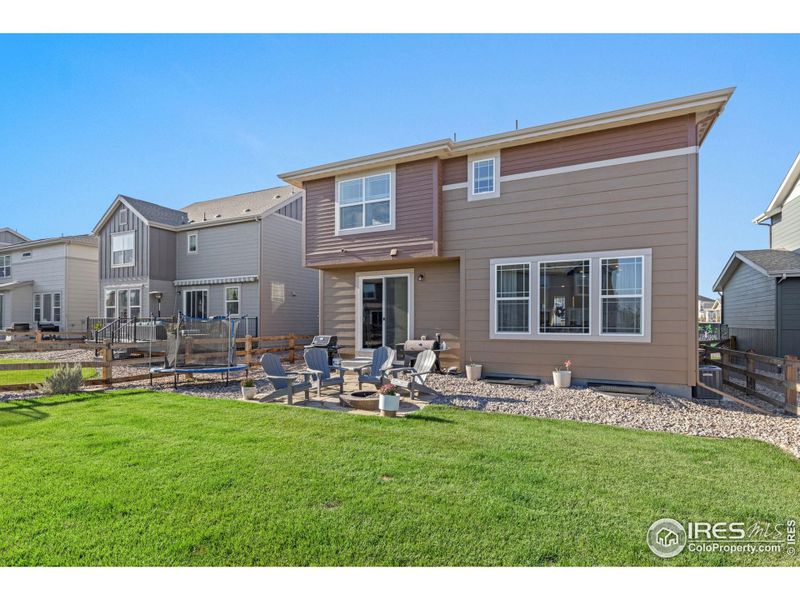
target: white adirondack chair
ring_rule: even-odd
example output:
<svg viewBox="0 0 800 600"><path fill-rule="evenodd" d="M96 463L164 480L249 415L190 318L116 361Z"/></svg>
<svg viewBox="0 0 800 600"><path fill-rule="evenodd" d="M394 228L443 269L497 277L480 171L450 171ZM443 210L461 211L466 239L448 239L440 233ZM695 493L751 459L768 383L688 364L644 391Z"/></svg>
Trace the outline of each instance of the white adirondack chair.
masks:
<svg viewBox="0 0 800 600"><path fill-rule="evenodd" d="M418 355L413 366L414 367L403 367L392 369L385 371L387 377L396 374L404 373L410 375L410 379L404 379L392 378L391 383L396 386L404 389L408 391L411 398L418 397L420 393L436 395L435 391L425 385L427 378L434 370L434 366L436 362L436 354L431 350L425 350Z"/></svg>

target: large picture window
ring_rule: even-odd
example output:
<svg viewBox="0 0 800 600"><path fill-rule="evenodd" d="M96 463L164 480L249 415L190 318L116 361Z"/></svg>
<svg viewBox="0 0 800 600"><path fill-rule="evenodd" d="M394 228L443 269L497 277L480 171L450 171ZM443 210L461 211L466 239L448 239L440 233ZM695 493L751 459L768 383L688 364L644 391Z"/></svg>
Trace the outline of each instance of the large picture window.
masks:
<svg viewBox="0 0 800 600"><path fill-rule="evenodd" d="M544 262L539 263L539 302L540 306L539 333L590 334L590 299L589 292L590 260L579 260Z"/></svg>
<svg viewBox="0 0 800 600"><path fill-rule="evenodd" d="M541 256L523 256L490 259L490 339L628 342L651 342L652 268L652 249L607 251Z"/></svg>
<svg viewBox="0 0 800 600"><path fill-rule="evenodd" d="M112 245L112 267L125 267L134 265L134 251L135 245L134 232L113 235L111 239Z"/></svg>
<svg viewBox="0 0 800 600"><path fill-rule="evenodd" d="M617 334L640 335L642 331L643 293L643 257L601 258L601 334Z"/></svg>
<svg viewBox="0 0 800 600"><path fill-rule="evenodd" d="M496 328L498 332L509 333L528 333L530 329L529 319L530 311L530 264L509 264L498 266L496 272Z"/></svg>
<svg viewBox="0 0 800 600"><path fill-rule="evenodd" d="M339 181L338 185L337 204L338 231L353 231L362 229L367 230L373 228L389 228L392 224L392 173L382 173L374 175Z"/></svg>

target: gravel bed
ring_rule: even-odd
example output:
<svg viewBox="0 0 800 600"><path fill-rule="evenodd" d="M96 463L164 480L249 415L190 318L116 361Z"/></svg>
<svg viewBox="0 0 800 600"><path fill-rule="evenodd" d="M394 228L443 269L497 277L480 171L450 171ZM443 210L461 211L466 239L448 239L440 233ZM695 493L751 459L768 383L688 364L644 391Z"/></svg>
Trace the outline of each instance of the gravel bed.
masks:
<svg viewBox="0 0 800 600"><path fill-rule="evenodd" d="M717 400L690 400L655 392L648 400L604 396L587 388L558 389L550 385L526 387L490 384L482 381L471 382L462 377L432 375L426 383L440 394L431 403L484 411L579 421L655 431L724 438L743 437L769 442L800 458L800 419L781 415L760 415L736 404Z"/></svg>

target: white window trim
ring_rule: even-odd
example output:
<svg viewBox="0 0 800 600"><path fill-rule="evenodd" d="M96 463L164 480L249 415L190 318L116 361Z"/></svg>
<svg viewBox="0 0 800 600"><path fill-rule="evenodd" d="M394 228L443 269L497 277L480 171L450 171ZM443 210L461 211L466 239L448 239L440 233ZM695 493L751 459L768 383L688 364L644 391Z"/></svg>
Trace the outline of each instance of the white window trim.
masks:
<svg viewBox="0 0 800 600"><path fill-rule="evenodd" d="M394 230L396 226L396 172L394 166L390 169L384 169L356 174L350 174L340 177L336 177L334 194L335 196L335 236L355 235L358 234ZM388 174L390 179L390 194L389 198L390 210L390 221L387 225L364 226L353 228L342 229L340 226L340 216L339 191L341 183L383 174ZM384 202L387 200L378 200L369 202L362 202L362 206L368 203L375 202Z"/></svg>
<svg viewBox="0 0 800 600"><path fill-rule="evenodd" d="M33 294L32 309L32 323L56 323L60 324L64 323L64 293L60 290L49 290L47 291L36 292ZM51 295L50 306L50 315L43 315L44 304L43 300L46 295ZM55 308L55 295L59 295L59 304L60 318L57 320L53 319ZM39 306L42 318L36 321L36 300L38 296L40 305Z"/></svg>
<svg viewBox="0 0 800 600"><path fill-rule="evenodd" d="M126 230L129 226L129 219L130 211L124 206L120 208L117 217L117 224L126 228Z"/></svg>
<svg viewBox="0 0 800 600"><path fill-rule="evenodd" d="M110 235L112 236L110 252L111 268L125 268L135 266L136 262L135 255L136 257L136 239L134 231L126 231L124 232L118 232ZM122 236L131 236L133 239L133 258L132 262L128 263L114 264L114 258L113 239Z"/></svg>
<svg viewBox="0 0 800 600"><path fill-rule="evenodd" d="M500 151L495 153L476 155L470 155L468 158L468 179L467 186L468 194L467 201L477 201L487 199L491 199L500 197L500 188L501 184L500 173L501 162L500 161ZM489 192L474 193L474 166L476 162L479 162L492 159L493 163L494 183L493 190Z"/></svg>
<svg viewBox="0 0 800 600"><path fill-rule="evenodd" d="M9 254L7 255L0 255L0 259L3 259L3 262L8 261L8 264L4 264L0 267L5 271L6 268L8 268L8 274L4 275L0 274L0 279L11 278L12 272L11 255Z"/></svg>
<svg viewBox="0 0 800 600"><path fill-rule="evenodd" d="M197 254L199 250L199 232L189 232L186 239L187 241L186 248L187 254ZM193 236L195 237L195 249L191 251L191 246L190 241Z"/></svg>
<svg viewBox="0 0 800 600"><path fill-rule="evenodd" d="M145 316L150 313L144 311L146 307L149 312L149 304L145 304L145 297L144 290L142 285L135 285L117 284L104 287L102 301L103 304L102 311L104 318L119 318L119 307L118 294L121 290L129 293L128 307L129 313L131 308L130 299L130 292L139 290L139 318ZM107 308L113 308L105 305L106 293L113 293L114 303L113 307L114 317L106 317Z"/></svg>
<svg viewBox="0 0 800 600"><path fill-rule="evenodd" d="M32 258L32 251L26 251L21 254L21 260L28 260Z"/></svg>
<svg viewBox="0 0 800 600"><path fill-rule="evenodd" d="M647 294L646 293L647 288L645 283L647 276L646 257L643 255L626 255L624 256L614 256L600 257L598 264L600 270L598 271L600 280L599 291L598 313L599 335L603 337L642 337L645 333L645 306ZM603 294L602 289L602 259L612 259L615 258L642 258L642 294L625 294L615 295ZM603 329L602 300L605 298L642 298L642 330L639 334L629 333L603 333Z"/></svg>
<svg viewBox="0 0 800 600"><path fill-rule="evenodd" d="M580 342L607 342L650 343L652 331L652 249L623 250L540 256L514 257L491 259L489 272L490 282L490 299L489 338L503 340L569 341ZM590 334L539 333L540 308L539 263L546 262L554 262L586 259L590 260L589 293L590 307ZM642 334L600 334L602 314L600 264L601 258L629 258L632 257L643 257ZM496 274L498 265L516 264L529 263L536 266L536 270L531 266L531 296L529 322L530 333L508 333L498 332L496 328Z"/></svg>
<svg viewBox="0 0 800 600"><path fill-rule="evenodd" d="M237 285L230 285L223 288L223 305L224 311L226 316L231 315L241 315L241 303L242 299L241 290L241 286ZM235 313L228 313L228 307L227 290L230 289L237 289L237 298L236 302L238 306L239 310Z"/></svg>
<svg viewBox="0 0 800 600"><path fill-rule="evenodd" d="M552 260L546 258L540 258L536 264L536 268L535 281L532 273L531 278L531 285L536 284L536 297L537 303L535 315L537 337L542 338L572 339L591 336L593 331L592 327L593 323L592 314L592 282L595 270L593 256L587 255L583 257L567 258ZM541 313L540 308L541 304L540 273L542 264L563 263L575 262L581 260L589 260L589 331L585 333L579 332L565 332L561 333L551 332L541 332Z"/></svg>
<svg viewBox="0 0 800 600"><path fill-rule="evenodd" d="M531 274L535 266L529 261L523 260L518 262L498 263L492 266L491 270L492 278L492 282L490 294L494 304L492 308L492 330L494 334L504 337L508 335L523 335L527 336L531 335L532 315L533 299L534 301L533 289L530 287L532 283L532 278ZM521 297L511 297L498 298L496 294L497 276L497 267L506 265L527 265L529 273L529 290L527 298ZM526 332L501 332L497 330L496 315L497 305L500 300L522 300L524 299L528 300L528 328Z"/></svg>
<svg viewBox="0 0 800 600"><path fill-rule="evenodd" d="M374 349L370 348L364 348L361 346L363 338L363 324L362 313L363 315L362 296L363 280L367 279L390 276L406 276L408 279L408 284L409 306L407 318L408 339L414 339L414 300L415 296L414 287L414 268L410 269L404 269L366 272L356 272L356 282L355 291L356 297L355 318L356 338L355 342L357 354L364 355L371 355Z"/></svg>
<svg viewBox="0 0 800 600"><path fill-rule="evenodd" d="M183 309L183 315L188 316L187 307L188 296L188 292L205 292L206 296L206 318L208 318L210 314L210 295L209 288L205 287L192 287L190 288L184 288L181 290L182 302L181 302Z"/></svg>

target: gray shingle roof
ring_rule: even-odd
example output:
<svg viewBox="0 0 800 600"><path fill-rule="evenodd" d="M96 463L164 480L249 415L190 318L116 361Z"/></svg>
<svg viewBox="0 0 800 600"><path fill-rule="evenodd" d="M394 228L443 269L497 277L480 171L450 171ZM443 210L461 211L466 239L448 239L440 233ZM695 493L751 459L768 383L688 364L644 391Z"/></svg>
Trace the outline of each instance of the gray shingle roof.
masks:
<svg viewBox="0 0 800 600"><path fill-rule="evenodd" d="M181 225L187 222L187 216L184 212L153 203L121 195L125 200L149 222L154 222L170 226L176 226Z"/></svg>
<svg viewBox="0 0 800 600"><path fill-rule="evenodd" d="M800 254L792 251L767 249L763 250L757 250L737 251L738 254L749 260L763 269L770 275L779 276L787 272L800 271Z"/></svg>
<svg viewBox="0 0 800 600"><path fill-rule="evenodd" d="M255 216L283 202L298 190L290 186L280 186L262 190L209 200L196 202L183 207L182 211L186 213L190 221L195 222L211 221L245 216L250 215Z"/></svg>

